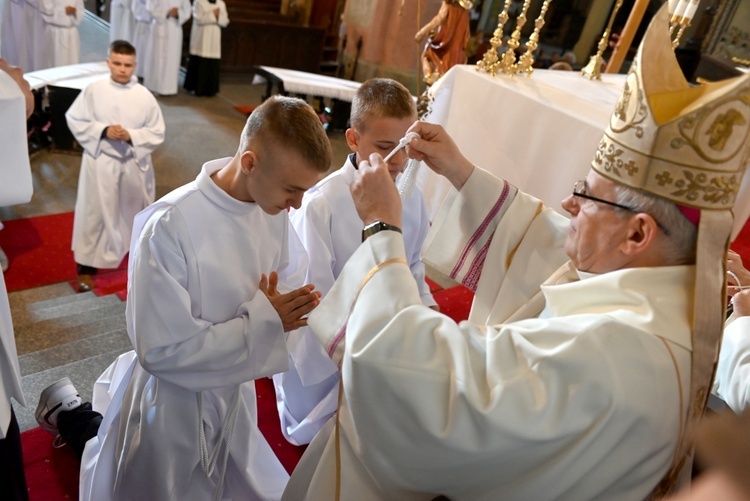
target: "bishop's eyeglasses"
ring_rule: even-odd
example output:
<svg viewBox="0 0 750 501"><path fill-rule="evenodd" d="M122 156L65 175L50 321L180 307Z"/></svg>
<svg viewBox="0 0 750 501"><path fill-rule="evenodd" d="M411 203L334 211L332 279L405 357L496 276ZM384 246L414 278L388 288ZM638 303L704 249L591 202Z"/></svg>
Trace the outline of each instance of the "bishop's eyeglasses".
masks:
<svg viewBox="0 0 750 501"><path fill-rule="evenodd" d="M574 184L573 191L573 196L582 198L607 205L634 213L642 213L644 212L618 203L606 200L587 194L587 185L585 180L579 180ZM670 231L660 223L652 216L659 229L661 229L666 236L670 235Z"/></svg>

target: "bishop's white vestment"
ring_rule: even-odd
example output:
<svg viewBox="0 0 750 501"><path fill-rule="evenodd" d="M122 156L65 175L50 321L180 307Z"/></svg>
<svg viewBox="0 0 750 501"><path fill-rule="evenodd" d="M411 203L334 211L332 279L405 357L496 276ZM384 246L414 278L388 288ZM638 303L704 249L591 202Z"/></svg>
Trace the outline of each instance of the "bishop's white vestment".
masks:
<svg viewBox="0 0 750 501"><path fill-rule="evenodd" d="M719 356L719 360L714 380L713 392L723 399L732 410L737 413L743 413L750 405L750 315L741 317L730 317L724 331Z"/></svg>
<svg viewBox="0 0 750 501"><path fill-rule="evenodd" d="M39 0L42 18L45 24L44 38L45 58L44 67L49 68L77 64L80 58L80 41L78 26L83 19L85 6L83 0ZM76 11L74 15L66 14L66 6L75 7Z"/></svg>
<svg viewBox="0 0 750 501"><path fill-rule="evenodd" d="M127 316L128 333L138 356L128 373L115 367L108 373L121 373L97 437L87 442L82 464L81 500L211 500L218 485L223 483L223 499L278 499L289 477L258 428L254 380L288 369L288 358L281 318L258 286L262 274L278 271L281 293L302 286L308 259L290 224L286 210L272 217L255 204L234 199L216 185L210 176L231 160L223 159L206 163L196 180L170 193L137 217L130 257Z"/></svg>
<svg viewBox="0 0 750 501"><path fill-rule="evenodd" d="M690 323L695 269L691 266L625 269L599 275L579 273L567 262L563 250L567 221L553 210L477 168L461 190L450 195L426 240L423 259L477 291L469 322L458 323L422 305L406 261L402 239L396 232L383 231L366 240L352 257L328 295L310 317L309 324L336 364L341 364L342 390L339 410L310 445L291 478L283 499L333 499L338 482L342 500L432 499L440 493L453 500L643 500L666 473L672 461L687 403L680 399L678 376L687 391L690 375Z"/></svg>
<svg viewBox="0 0 750 501"><path fill-rule="evenodd" d="M92 83L81 92L65 115L69 129L84 149L81 166L75 210L72 246L76 263L97 268L116 268L128 252L135 215L153 202L155 197L154 172L150 155L164 140L165 126L160 108L153 95L133 78L126 86L107 78ZM131 143L102 137L106 127L118 124L129 131Z"/></svg>
<svg viewBox="0 0 750 501"><path fill-rule="evenodd" d="M143 68L144 84L148 89L160 95L173 95L177 93L182 50L183 32L182 26L191 16L191 5L189 0L146 0L146 8L152 17ZM167 17L167 12L174 7L178 7L178 18Z"/></svg>
<svg viewBox="0 0 750 501"><path fill-rule="evenodd" d="M331 288L348 260L360 245L363 223L357 213L350 190L356 171L353 153L343 167L322 180L305 194L300 210L292 211L290 218L308 253L310 264L306 280L325 296ZM297 445L309 443L336 410L339 378L338 370L309 329L303 328L291 334L288 341L291 357L289 372L274 375L282 432L289 442ZM410 269L418 288L422 303L430 307L436 303L425 280L425 267L421 260L421 250L430 225L421 190L415 189L402 201L403 213L403 236Z"/></svg>

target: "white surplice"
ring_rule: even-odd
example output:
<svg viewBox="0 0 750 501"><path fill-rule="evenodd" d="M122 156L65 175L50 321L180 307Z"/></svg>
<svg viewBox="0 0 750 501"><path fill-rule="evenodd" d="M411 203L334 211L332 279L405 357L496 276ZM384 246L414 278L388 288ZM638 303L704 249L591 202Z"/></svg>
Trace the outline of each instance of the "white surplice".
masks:
<svg viewBox="0 0 750 501"><path fill-rule="evenodd" d="M217 0L213 4L206 0L195 0L193 4L193 20L191 30L190 39L189 54L199 56L204 58L221 59L221 28L228 26L229 20L226 8L226 3L222 0ZM214 10L219 8L219 17L215 16Z"/></svg>
<svg viewBox="0 0 750 501"><path fill-rule="evenodd" d="M126 86L107 78L92 83L80 93L66 114L69 129L84 149L81 166L75 210L72 247L76 263L99 268L117 268L129 248L134 216L155 200L154 173L150 155L164 140L164 122L160 108L153 95L133 78ZM123 141L101 138L105 127L118 124L129 131L132 144Z"/></svg>
<svg viewBox="0 0 750 501"><path fill-rule="evenodd" d="M124 40L133 43L134 39L135 20L133 14L131 4L131 0L111 0L110 7L110 42L117 40Z"/></svg>
<svg viewBox="0 0 750 501"><path fill-rule="evenodd" d="M305 194L301 208L291 213L290 218L310 258L310 265L306 280L325 296L331 288L347 261L360 245L363 224L357 213L350 190L356 171L351 154L344 166L323 180ZM289 371L273 376L282 431L288 441L296 445L309 443L336 410L339 378L338 370L307 327L290 334L288 343L291 357ZM425 279L425 267L421 260L422 245L429 229L429 220L421 192L415 188L403 201L403 235L410 268L419 290L422 303L428 306L436 305Z"/></svg>
<svg viewBox="0 0 750 501"><path fill-rule="evenodd" d="M49 68L77 64L80 58L80 41L78 26L83 19L85 6L82 0L40 0L40 10L45 26L44 36L45 58L45 67ZM65 11L67 6L75 7L76 11L75 15L68 15Z"/></svg>
<svg viewBox="0 0 750 501"><path fill-rule="evenodd" d="M206 163L196 180L169 194L137 216L130 258L127 312L128 333L138 356L127 371L113 370L125 375L112 396L97 437L87 443L82 463L81 499L211 500L222 469L226 442L229 448L223 499L278 499L289 477L258 428L254 380L288 369L288 354L280 318L258 285L262 273L279 272L282 293L302 285L307 261L304 250L289 223L286 211L270 216L254 203L238 201L219 188L209 176L227 164L230 158ZM219 445L219 461L209 479L201 466L201 429L209 454ZM233 398L239 398L234 429L226 422ZM203 400L202 422L198 411L200 394ZM218 442L223 430L228 436Z"/></svg>
<svg viewBox="0 0 750 501"><path fill-rule="evenodd" d="M134 19L133 34L133 44L136 50L136 64L135 75L142 78L144 77L144 70L146 66L149 34L150 33L151 15L146 6L146 0L131 0L131 11Z"/></svg>
<svg viewBox="0 0 750 501"><path fill-rule="evenodd" d="M2 21L2 25L0 29L0 55L13 66L20 66L27 71L25 67L26 34L24 28L25 24L24 5L24 0L3 0Z"/></svg>
<svg viewBox="0 0 750 501"><path fill-rule="evenodd" d="M146 8L152 17L147 43L146 56L143 62L144 84L148 89L160 95L175 95L178 90L179 71L181 60L183 33L182 25L191 17L191 5L189 0L146 0ZM167 17L167 12L174 7L178 7L178 18Z"/></svg>
<svg viewBox="0 0 750 501"><path fill-rule="evenodd" d="M737 413L744 413L750 405L750 317L746 316L737 318L731 317L724 330L717 369L714 381L713 392L723 399L732 410Z"/></svg>
<svg viewBox="0 0 750 501"><path fill-rule="evenodd" d="M471 321L458 323L423 306L406 264L402 239L394 232L381 232L368 239L351 258L332 290L310 317L309 324L335 362L342 364L342 400L337 415L311 443L291 478L283 499L296 500L334 499L338 448L342 500L432 499L439 493L453 500L643 500L666 473L672 460L687 402L681 404L678 376L687 390L690 376L690 322L695 268L688 266L625 269L599 275L578 274L563 254L567 220L551 209L477 168L460 192L451 194L425 243L424 260L477 291Z"/></svg>
<svg viewBox="0 0 750 501"><path fill-rule="evenodd" d="M4 159L0 168L0 207L28 202L32 194L31 172L26 139L26 107L25 98L16 82L5 71L0 70L0 122L2 129L0 136L0 149L3 153ZM20 371L6 286L3 274L0 269L0 440L5 439L11 416L11 397L24 406L26 405L22 389Z"/></svg>

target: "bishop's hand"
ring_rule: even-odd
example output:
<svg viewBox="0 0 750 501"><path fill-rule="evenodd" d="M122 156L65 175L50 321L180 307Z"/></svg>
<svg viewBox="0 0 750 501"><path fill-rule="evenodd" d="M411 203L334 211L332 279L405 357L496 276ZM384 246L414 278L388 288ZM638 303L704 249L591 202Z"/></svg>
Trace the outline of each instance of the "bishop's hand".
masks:
<svg viewBox="0 0 750 501"><path fill-rule="evenodd" d="M277 288L278 284L278 273L272 272L267 276L263 273L259 285L259 290L264 293L271 304L277 312L282 322L284 332L288 332L307 325L307 318L303 318L313 310L320 302L321 293L314 290L314 285L310 284L304 286L285 294L280 294Z"/></svg>
<svg viewBox="0 0 750 501"><path fill-rule="evenodd" d="M360 163L353 182L349 187L358 213L365 226L378 221L383 222L401 228L402 224L402 209L401 200L395 184L389 173L388 167L379 154L375 153L370 155L369 162L365 160Z"/></svg>
<svg viewBox="0 0 750 501"><path fill-rule="evenodd" d="M407 132L417 132L420 136L411 140L408 145L407 150L410 158L423 161L435 172L447 178L457 190L461 189L470 176L475 166L464 157L455 143L442 126L420 121L413 124Z"/></svg>

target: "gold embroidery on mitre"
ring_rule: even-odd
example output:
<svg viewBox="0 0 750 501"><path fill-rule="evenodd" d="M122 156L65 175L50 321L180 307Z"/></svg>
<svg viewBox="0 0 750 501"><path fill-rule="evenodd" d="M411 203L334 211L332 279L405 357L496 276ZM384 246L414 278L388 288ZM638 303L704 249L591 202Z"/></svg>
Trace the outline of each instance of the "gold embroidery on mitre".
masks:
<svg viewBox="0 0 750 501"><path fill-rule="evenodd" d="M633 128L636 137L641 138L644 133L644 129L642 125L649 116L649 112L645 97L638 84L637 76L636 72L637 62L634 62L627 77L623 93L618 101L614 112L610 121L609 128L616 133L621 133Z"/></svg>
<svg viewBox="0 0 750 501"><path fill-rule="evenodd" d="M650 47L641 47L626 79L624 89L610 118L606 131L596 150L592 164L595 171L619 183L660 196L676 203L703 209L731 209L738 193L750 151L748 140L750 133L750 77L745 76L700 87L691 87L684 79L669 46L667 33L660 33L659 29L648 36ZM653 64L643 71L644 56Z"/></svg>

